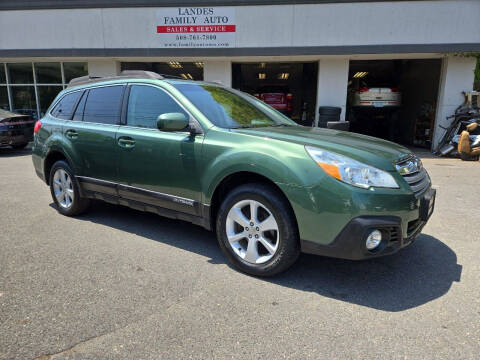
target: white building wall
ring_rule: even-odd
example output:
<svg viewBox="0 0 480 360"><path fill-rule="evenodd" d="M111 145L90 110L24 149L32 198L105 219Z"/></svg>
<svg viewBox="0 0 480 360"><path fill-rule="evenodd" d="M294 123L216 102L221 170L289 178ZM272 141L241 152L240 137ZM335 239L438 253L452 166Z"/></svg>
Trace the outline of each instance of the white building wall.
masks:
<svg viewBox="0 0 480 360"><path fill-rule="evenodd" d="M309 4L260 6L235 6L236 47L279 47L416 44L479 43L478 18L480 11L480 0L438 0L434 1L421 1ZM156 32L157 14L163 8L106 8L102 9L44 10L21 10L0 12L0 49L111 48L159 48L163 42Z"/></svg>
<svg viewBox="0 0 480 360"><path fill-rule="evenodd" d="M88 63L88 71L90 76L98 76L102 77L107 76L114 76L119 74L120 70L120 62L112 60L89 60Z"/></svg>
<svg viewBox="0 0 480 360"><path fill-rule="evenodd" d="M340 117L343 122L345 119L347 88L349 67L349 58L341 58L337 59L320 60L319 63L318 77L317 96L315 119L315 123L318 124L318 110L319 106L330 106L341 107L342 111Z"/></svg>
<svg viewBox="0 0 480 360"><path fill-rule="evenodd" d="M446 117L453 115L458 106L462 104L465 98L461 92L473 91L474 71L476 63L476 58L472 57L449 56L443 59L436 116L435 131L433 141L433 149L436 149L439 141L445 131L439 126L448 127L452 120Z"/></svg>
<svg viewBox="0 0 480 360"><path fill-rule="evenodd" d="M204 80L209 81L221 83L223 85L231 87L232 81L232 63L229 61L204 61Z"/></svg>

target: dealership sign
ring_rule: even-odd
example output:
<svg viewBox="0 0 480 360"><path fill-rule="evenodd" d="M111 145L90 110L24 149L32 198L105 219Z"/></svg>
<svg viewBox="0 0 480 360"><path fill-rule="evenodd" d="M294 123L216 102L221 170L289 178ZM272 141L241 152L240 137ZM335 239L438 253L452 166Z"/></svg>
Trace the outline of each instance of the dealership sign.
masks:
<svg viewBox="0 0 480 360"><path fill-rule="evenodd" d="M156 32L160 41L159 46L165 48L211 48L215 47L222 48L235 46L236 25L235 24L235 7L177 7L175 8L161 8L157 10L157 21Z"/></svg>

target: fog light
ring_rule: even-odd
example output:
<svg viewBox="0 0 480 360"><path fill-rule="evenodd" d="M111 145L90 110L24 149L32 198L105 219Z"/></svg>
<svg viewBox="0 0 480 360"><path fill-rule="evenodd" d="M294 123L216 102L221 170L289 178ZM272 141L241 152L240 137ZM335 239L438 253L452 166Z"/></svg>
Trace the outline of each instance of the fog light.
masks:
<svg viewBox="0 0 480 360"><path fill-rule="evenodd" d="M382 235L380 231L378 230L373 230L368 236L366 240L366 247L368 250L372 250L379 246L379 243L380 245L382 239Z"/></svg>

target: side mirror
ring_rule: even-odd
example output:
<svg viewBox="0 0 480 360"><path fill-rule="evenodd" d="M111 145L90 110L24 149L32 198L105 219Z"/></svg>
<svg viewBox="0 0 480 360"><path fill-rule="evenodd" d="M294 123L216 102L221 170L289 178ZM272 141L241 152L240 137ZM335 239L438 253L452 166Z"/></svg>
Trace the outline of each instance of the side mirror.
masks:
<svg viewBox="0 0 480 360"><path fill-rule="evenodd" d="M157 129L164 131L179 131L183 130L187 128L189 124L189 120L185 114L181 113L165 113L158 116L157 121Z"/></svg>

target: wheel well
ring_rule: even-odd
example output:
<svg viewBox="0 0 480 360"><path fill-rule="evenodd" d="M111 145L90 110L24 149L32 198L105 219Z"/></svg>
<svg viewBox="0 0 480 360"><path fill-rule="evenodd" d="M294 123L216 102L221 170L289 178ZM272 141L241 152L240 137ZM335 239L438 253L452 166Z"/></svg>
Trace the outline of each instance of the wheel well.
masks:
<svg viewBox="0 0 480 360"><path fill-rule="evenodd" d="M256 173L248 172L236 172L238 173L231 174L222 180L216 188L212 197L210 208L210 225L212 230L215 230L216 226L216 220L218 211L223 200L228 193L235 188L241 185L255 183L261 183L269 186L285 199L294 217L295 223L298 227L294 211L288 199L280 188L271 180L266 177Z"/></svg>
<svg viewBox="0 0 480 360"><path fill-rule="evenodd" d="M51 152L50 152L45 160L44 167L44 172L47 185L49 185L50 177L50 171L54 163L60 160L62 160L68 163L70 162L68 160L62 152L58 151L53 151Z"/></svg>

